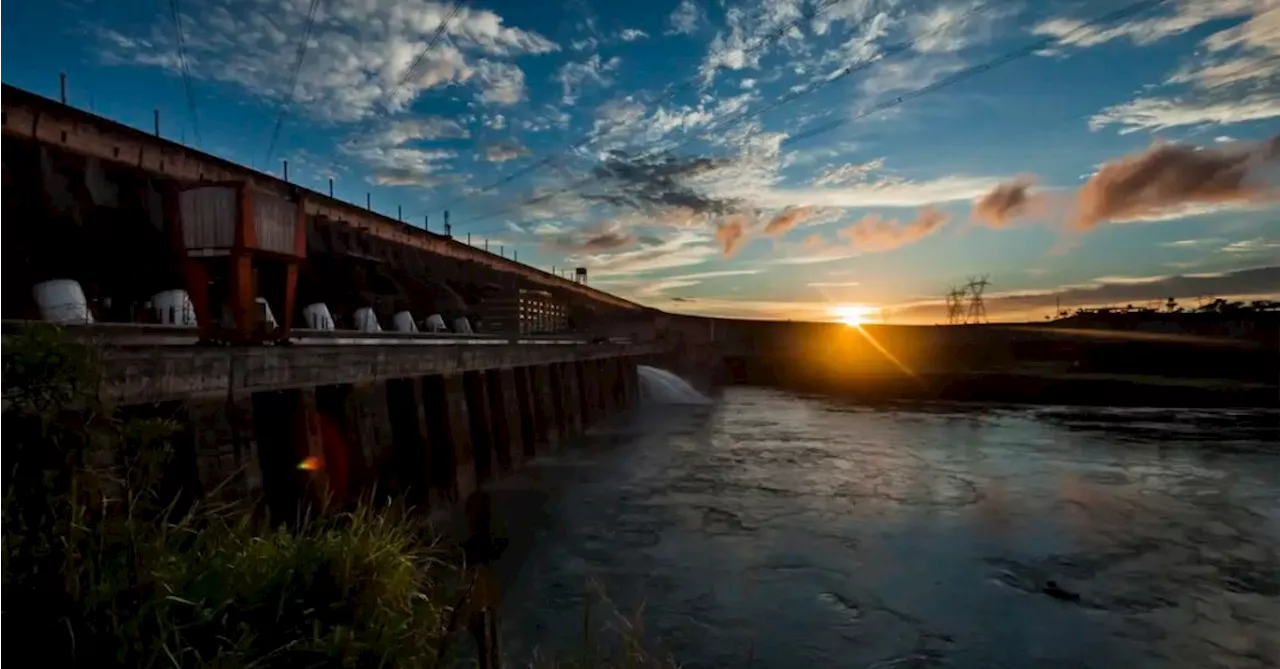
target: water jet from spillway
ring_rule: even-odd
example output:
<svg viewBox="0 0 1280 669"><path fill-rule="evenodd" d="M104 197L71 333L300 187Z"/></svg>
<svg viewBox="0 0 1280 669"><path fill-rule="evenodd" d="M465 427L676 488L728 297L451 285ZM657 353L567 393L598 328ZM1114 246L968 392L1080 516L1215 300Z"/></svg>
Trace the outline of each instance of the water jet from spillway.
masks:
<svg viewBox="0 0 1280 669"><path fill-rule="evenodd" d="M710 400L678 375L666 370L645 365L637 366L642 398L648 402L662 404L675 404L700 405L709 404Z"/></svg>

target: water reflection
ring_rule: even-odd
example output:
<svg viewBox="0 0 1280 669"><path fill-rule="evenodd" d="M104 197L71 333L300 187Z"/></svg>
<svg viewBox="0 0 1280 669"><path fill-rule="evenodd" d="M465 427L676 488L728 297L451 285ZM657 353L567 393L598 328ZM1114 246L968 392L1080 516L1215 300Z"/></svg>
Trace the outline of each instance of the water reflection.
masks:
<svg viewBox="0 0 1280 669"><path fill-rule="evenodd" d="M715 406L641 411L592 443L541 464L531 490L509 490L511 499L545 499L544 520L505 602L508 649L526 651L530 641L565 649L578 640L587 578L597 576L619 607L628 612L644 605L646 627L686 666L790 666L1133 667L1271 667L1280 664L1280 461L1276 412L1137 412L1135 421L1105 410L897 405L869 408L746 388L728 390ZM1049 580L1078 598L1071 602L1044 594Z"/></svg>

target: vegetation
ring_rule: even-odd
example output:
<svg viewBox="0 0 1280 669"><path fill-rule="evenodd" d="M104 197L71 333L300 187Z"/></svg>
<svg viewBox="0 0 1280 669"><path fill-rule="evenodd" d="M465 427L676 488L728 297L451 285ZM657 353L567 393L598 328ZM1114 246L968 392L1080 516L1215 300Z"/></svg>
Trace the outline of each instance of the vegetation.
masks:
<svg viewBox="0 0 1280 669"><path fill-rule="evenodd" d="M47 664L134 667L433 667L454 664L441 661L455 607L465 599L465 584L451 552L435 543L412 518L367 504L352 513L307 520L296 528L272 527L254 516L249 504L209 509L173 480L170 464L181 425L165 419L127 418L98 401L99 369L93 348L65 341L56 327L38 327L6 340L3 353L4 434L3 585L11 650L16 640ZM621 660L576 663L571 666L660 666L643 652L629 624L624 630Z"/></svg>

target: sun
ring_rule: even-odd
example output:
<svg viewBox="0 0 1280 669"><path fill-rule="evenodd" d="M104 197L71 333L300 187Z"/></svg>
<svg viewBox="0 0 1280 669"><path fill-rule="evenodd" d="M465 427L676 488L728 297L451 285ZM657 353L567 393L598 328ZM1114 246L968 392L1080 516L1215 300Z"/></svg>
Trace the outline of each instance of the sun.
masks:
<svg viewBox="0 0 1280 669"><path fill-rule="evenodd" d="M872 313L873 308L863 305L842 305L832 309L832 313L841 322L852 327L858 327L864 324Z"/></svg>

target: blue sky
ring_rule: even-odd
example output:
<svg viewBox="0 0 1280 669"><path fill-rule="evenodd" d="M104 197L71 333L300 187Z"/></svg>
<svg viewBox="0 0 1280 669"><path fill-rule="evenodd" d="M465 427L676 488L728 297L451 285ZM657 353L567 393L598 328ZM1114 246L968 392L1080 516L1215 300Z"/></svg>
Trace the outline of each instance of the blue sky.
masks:
<svg viewBox="0 0 1280 669"><path fill-rule="evenodd" d="M660 308L732 316L827 319L838 304L884 307L894 322L935 322L945 288L973 274L990 274L993 317L1041 319L1053 306L1139 303L1168 296L1280 294L1280 209L1275 204L1278 157L1264 143L1280 130L1280 4L1274 0L1170 0L1091 24L1127 3L1107 1L769 0L658 0L654 2L469 2L454 12L454 3L399 0L318 0L295 86L289 82L313 0L181 2L182 48L169 4L68 0L13 4L6 13L5 82L56 97L59 70L68 72L70 103L132 125L149 128L152 108L160 108L164 135L273 173L288 158L291 178L323 191L332 175L338 197L361 204L369 191L376 210L438 227L447 206L455 235L519 250L520 260L544 267L587 266L592 284ZM292 99L271 157L267 150L284 101ZM1016 51L1024 54L986 71L971 69ZM1192 144L1198 151L1153 149L1154 142ZM418 60L443 20L452 14L440 39ZM183 59L190 74L191 105L180 73Z"/></svg>

